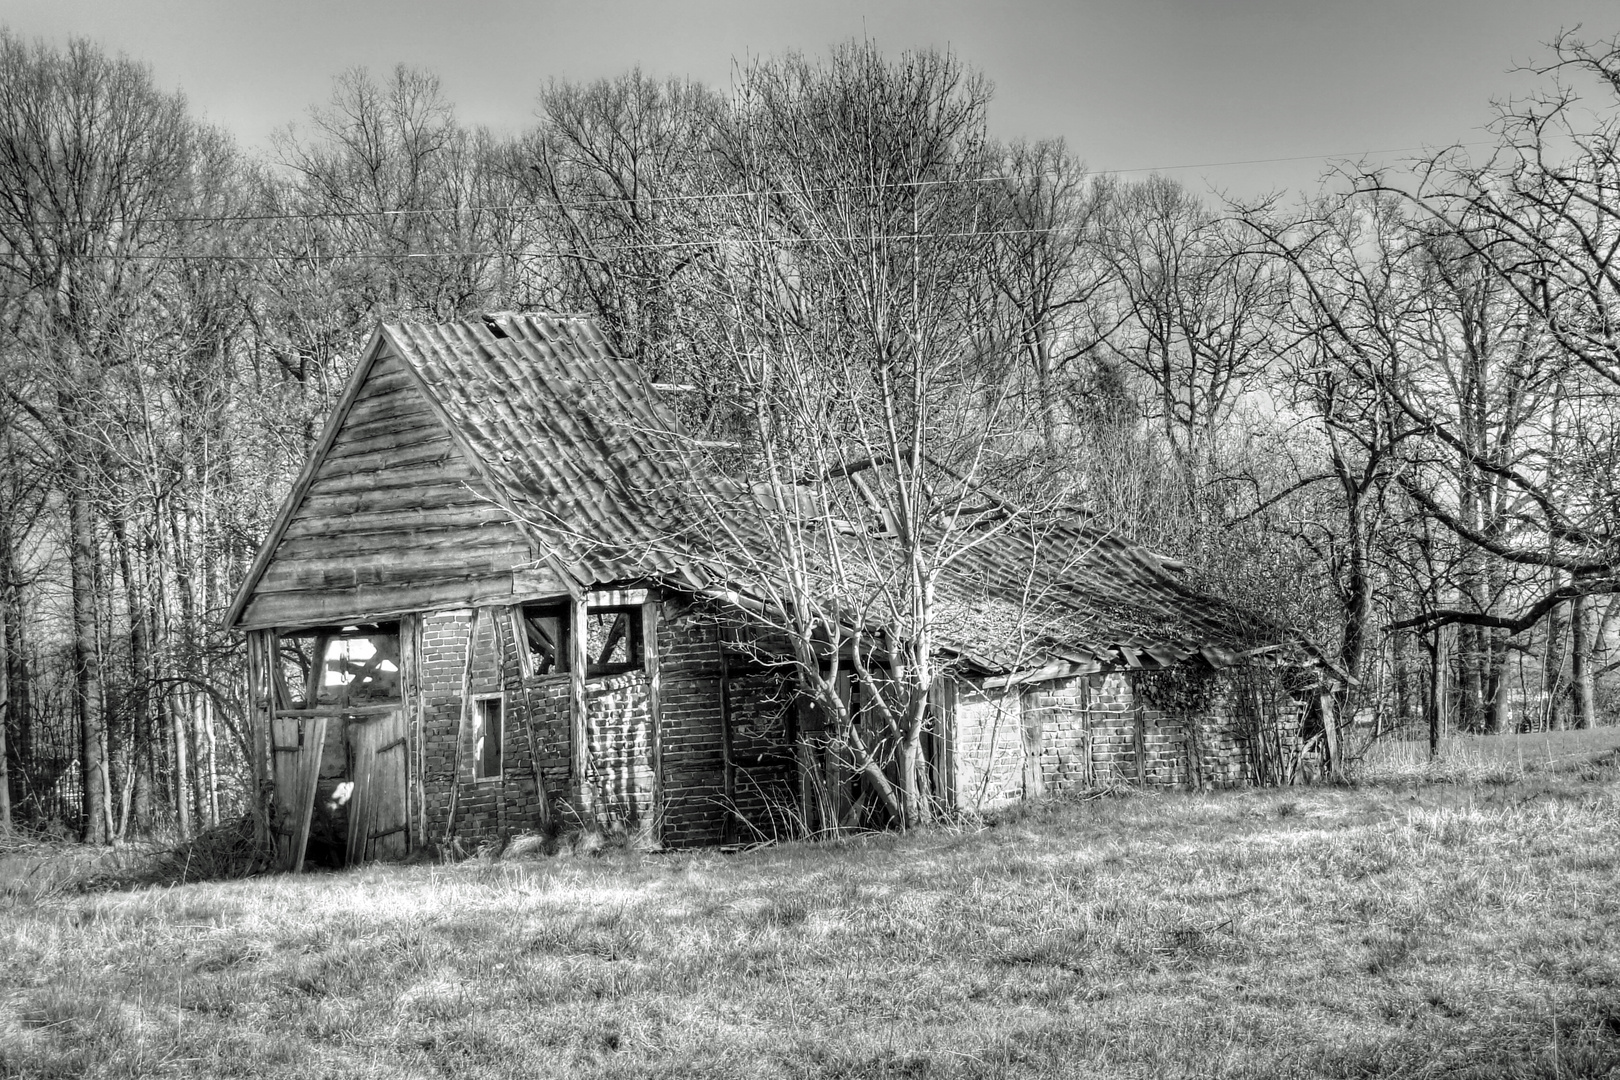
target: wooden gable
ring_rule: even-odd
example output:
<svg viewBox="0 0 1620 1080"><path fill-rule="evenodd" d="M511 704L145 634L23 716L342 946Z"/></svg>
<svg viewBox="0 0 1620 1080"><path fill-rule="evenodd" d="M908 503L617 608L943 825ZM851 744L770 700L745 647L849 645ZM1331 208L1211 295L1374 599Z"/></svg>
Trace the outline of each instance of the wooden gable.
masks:
<svg viewBox="0 0 1620 1080"><path fill-rule="evenodd" d="M408 368L381 335L369 351L371 361L333 417L335 429L327 433L270 538L269 558L251 574L235 626L240 629L315 625L513 598L513 569L534 561L528 538L497 501Z"/></svg>

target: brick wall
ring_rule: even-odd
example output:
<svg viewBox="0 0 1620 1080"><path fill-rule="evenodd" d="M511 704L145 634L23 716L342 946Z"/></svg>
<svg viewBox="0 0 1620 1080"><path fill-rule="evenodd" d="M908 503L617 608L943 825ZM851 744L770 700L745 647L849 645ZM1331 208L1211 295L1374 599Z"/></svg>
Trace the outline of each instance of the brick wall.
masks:
<svg viewBox="0 0 1620 1080"><path fill-rule="evenodd" d="M1055 683L1038 684L1025 689L1023 696L1025 719L1038 719L1042 731L1040 762L1043 794L1057 794L1085 788L1091 784L1090 743L1085 711L1091 690L1084 680L1078 679Z"/></svg>
<svg viewBox="0 0 1620 1080"><path fill-rule="evenodd" d="M503 693L503 752L500 776L475 780L473 756L475 733L471 715L463 725L462 681L474 618L468 610L423 615L420 656L423 729L423 775L429 839L436 841L445 837L452 788L458 786L455 833L464 842L498 838L537 827L541 819L533 773L534 751L538 749L543 779L553 800L568 790L568 679L566 675L523 680L510 626L500 609L487 609L477 620L469 688L471 697Z"/></svg>
<svg viewBox="0 0 1620 1080"><path fill-rule="evenodd" d="M598 823L620 826L649 841L653 839L654 784L653 743L648 675L639 671L586 681L586 711L587 771L592 797L592 810ZM563 716L566 725L568 704L565 697Z"/></svg>
<svg viewBox="0 0 1620 1080"><path fill-rule="evenodd" d="M721 726L719 629L701 609L680 601L665 602L657 635L661 669L661 699L663 786L662 838L666 846L683 847L721 843L725 834L725 809L722 802L724 764Z"/></svg>
<svg viewBox="0 0 1620 1080"><path fill-rule="evenodd" d="M1133 686L1128 672L1113 672L1037 684L1010 694L982 694L963 686L959 693L955 726L958 804L964 808L982 810L1031 796L1033 778L1025 725L1039 725L1039 791L1050 795L1091 785L1138 780L1139 742L1142 781L1149 786L1239 786L1270 776L1261 759L1291 761L1298 751L1302 704L1272 690L1260 690L1243 674L1217 678L1206 705L1190 720L1149 705Z"/></svg>
<svg viewBox="0 0 1620 1080"><path fill-rule="evenodd" d="M731 750L734 772L732 803L738 823L737 838L744 841L790 838L803 830L799 805L799 770L792 743L797 727L797 684L788 672L748 663L746 657L734 655L728 659L729 718L731 725Z"/></svg>
<svg viewBox="0 0 1620 1080"><path fill-rule="evenodd" d="M1137 698L1126 672L1113 672L1100 677L1089 676L1091 741L1090 758L1093 776L1099 784L1138 780L1138 739L1140 734L1141 779L1149 786L1178 786L1186 783L1185 725L1181 718L1147 706L1137 710Z"/></svg>
<svg viewBox="0 0 1620 1080"><path fill-rule="evenodd" d="M994 691L984 694L965 685L958 688L954 721L957 805L963 809L980 810L1024 798L1022 727L1022 699L1017 692Z"/></svg>

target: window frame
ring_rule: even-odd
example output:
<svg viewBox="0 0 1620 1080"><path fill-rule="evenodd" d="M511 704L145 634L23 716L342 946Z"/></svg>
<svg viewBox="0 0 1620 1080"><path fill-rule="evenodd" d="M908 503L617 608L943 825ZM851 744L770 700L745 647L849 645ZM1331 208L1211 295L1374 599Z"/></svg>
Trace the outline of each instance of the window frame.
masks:
<svg viewBox="0 0 1620 1080"><path fill-rule="evenodd" d="M511 606L514 624L514 639L518 645L520 669L525 678L567 675L571 669L572 606L568 600L530 602ZM528 624L531 612L539 612L535 618L554 617L559 620L560 636L555 659L550 670L543 672L537 671L536 656L530 644Z"/></svg>
<svg viewBox="0 0 1620 1080"><path fill-rule="evenodd" d="M273 639L276 668L272 668L273 694L277 709L340 711L350 708L401 707L405 706L404 635L400 620L380 620L373 622L347 623L277 631ZM353 699L353 682L344 684L334 700L321 700L330 652L335 643L364 639L373 641L392 638L392 652L385 653L373 644L373 650L394 667L394 688L391 696L357 701ZM300 670L297 685L289 681L288 663L296 663Z"/></svg>
<svg viewBox="0 0 1620 1080"><path fill-rule="evenodd" d="M646 644L644 638L644 604L622 604L587 605L586 610L586 619L599 615L622 615L626 617L626 633L625 637L627 660L621 663L601 664L586 651L586 678L605 678L627 673L644 670L646 665ZM589 644L589 628L587 624L585 641Z"/></svg>
<svg viewBox="0 0 1620 1080"><path fill-rule="evenodd" d="M507 712L505 692L479 694L472 696L472 703L474 722L472 752L473 779L475 783L499 782L504 778L505 723ZM496 739L496 759L493 773L485 770L486 746L488 734L489 706L492 701L495 705L494 714L498 723Z"/></svg>

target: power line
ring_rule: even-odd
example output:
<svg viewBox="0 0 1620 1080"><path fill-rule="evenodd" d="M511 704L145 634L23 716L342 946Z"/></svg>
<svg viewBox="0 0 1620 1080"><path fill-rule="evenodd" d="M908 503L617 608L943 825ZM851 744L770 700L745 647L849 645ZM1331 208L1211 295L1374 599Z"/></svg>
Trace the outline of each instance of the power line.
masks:
<svg viewBox="0 0 1620 1080"><path fill-rule="evenodd" d="M320 254L301 253L291 254L200 252L150 253L86 252L77 257L97 260L160 261L327 262L342 260L384 261L428 260L452 258L549 258L589 260L582 252L556 249L519 248L515 249L467 249L421 252L343 252ZM850 243L900 242L940 239L992 238L1066 234L1076 230L1058 226L1041 228L857 234L824 236L730 237L688 241L647 242L612 245L615 253L731 247L758 247Z"/></svg>

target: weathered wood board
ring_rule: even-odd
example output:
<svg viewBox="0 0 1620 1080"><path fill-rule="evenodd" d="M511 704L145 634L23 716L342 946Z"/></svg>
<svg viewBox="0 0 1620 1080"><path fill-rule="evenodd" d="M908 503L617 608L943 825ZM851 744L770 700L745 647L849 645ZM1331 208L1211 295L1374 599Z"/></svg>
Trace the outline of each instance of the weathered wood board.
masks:
<svg viewBox="0 0 1620 1080"><path fill-rule="evenodd" d="M532 562L533 556L525 533L496 502L397 357L385 350L372 364L345 419L292 514L239 622L243 628L304 625L468 603L490 602L512 596L511 568Z"/></svg>
<svg viewBox="0 0 1620 1080"><path fill-rule="evenodd" d="M408 785L409 781L407 728L405 710L401 708L382 713L350 716L348 727L352 757L352 789L346 863L356 866L368 861L404 858L409 849Z"/></svg>
<svg viewBox="0 0 1620 1080"><path fill-rule="evenodd" d="M307 844L328 719L325 715L307 716L292 716L277 714L272 719L272 753L275 785L276 835L279 868L295 873L301 871Z"/></svg>

